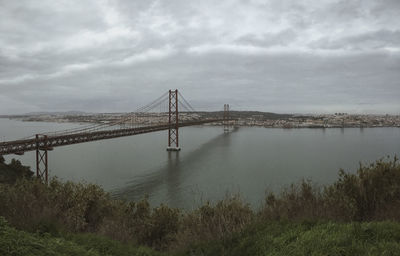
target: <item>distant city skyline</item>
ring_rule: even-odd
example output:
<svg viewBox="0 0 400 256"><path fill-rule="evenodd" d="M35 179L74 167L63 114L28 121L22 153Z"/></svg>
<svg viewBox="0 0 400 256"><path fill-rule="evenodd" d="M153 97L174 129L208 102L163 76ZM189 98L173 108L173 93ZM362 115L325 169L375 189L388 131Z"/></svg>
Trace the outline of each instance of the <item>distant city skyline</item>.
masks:
<svg viewBox="0 0 400 256"><path fill-rule="evenodd" d="M178 88L197 110L204 111L223 110L223 103L229 103L232 110L250 110L281 113L307 113L311 114L343 112L354 114L400 114L400 1L396 0L329 0L325 1L309 0L292 1L286 0L187 1L183 0L159 1L98 0L82 1L28 1L0 1L0 115L49 111L128 112L151 101L170 89Z"/></svg>

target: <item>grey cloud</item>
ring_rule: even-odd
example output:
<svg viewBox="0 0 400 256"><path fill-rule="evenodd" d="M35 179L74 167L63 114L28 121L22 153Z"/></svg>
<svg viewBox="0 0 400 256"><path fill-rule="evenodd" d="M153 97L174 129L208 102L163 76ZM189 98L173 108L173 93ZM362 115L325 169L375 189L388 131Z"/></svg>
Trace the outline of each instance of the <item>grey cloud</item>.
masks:
<svg viewBox="0 0 400 256"><path fill-rule="evenodd" d="M0 1L0 114L48 110L119 111L131 111L157 97L169 88L179 88L199 109L216 110L224 103L229 103L238 109L253 109L280 112L361 112L365 111L399 113L400 31L398 0L376 1L369 0L325 1L254 0L194 1L177 0L129 1L122 0L108 1L6 1Z"/></svg>
<svg viewBox="0 0 400 256"><path fill-rule="evenodd" d="M297 38L297 34L291 29L287 29L276 33L269 33L265 34L260 38L252 34L247 34L243 36L236 40L237 43L242 44L247 44L264 47L270 47L268 46L278 45L282 46L286 45L290 43Z"/></svg>
<svg viewBox="0 0 400 256"><path fill-rule="evenodd" d="M326 38L320 39L310 44L312 47L326 49L340 49L344 48L358 50L378 49L382 49L390 47L400 47L400 30L393 31L387 30L378 30L380 31L375 31L364 33L358 35L350 36L338 39L334 39Z"/></svg>
<svg viewBox="0 0 400 256"><path fill-rule="evenodd" d="M383 16L391 18L392 15L395 15L397 18L400 13L400 2L396 0L382 0L378 1L374 1L374 5L369 12L377 17L379 17Z"/></svg>

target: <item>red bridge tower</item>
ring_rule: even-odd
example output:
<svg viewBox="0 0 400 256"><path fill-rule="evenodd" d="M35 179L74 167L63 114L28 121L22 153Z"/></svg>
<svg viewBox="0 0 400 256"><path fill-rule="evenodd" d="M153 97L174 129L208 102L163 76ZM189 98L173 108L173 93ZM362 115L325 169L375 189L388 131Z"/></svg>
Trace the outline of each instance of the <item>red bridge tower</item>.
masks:
<svg viewBox="0 0 400 256"><path fill-rule="evenodd" d="M178 91L177 89L175 90L169 90L169 119L168 140L168 144L167 151L180 151L179 142L179 122L178 101Z"/></svg>

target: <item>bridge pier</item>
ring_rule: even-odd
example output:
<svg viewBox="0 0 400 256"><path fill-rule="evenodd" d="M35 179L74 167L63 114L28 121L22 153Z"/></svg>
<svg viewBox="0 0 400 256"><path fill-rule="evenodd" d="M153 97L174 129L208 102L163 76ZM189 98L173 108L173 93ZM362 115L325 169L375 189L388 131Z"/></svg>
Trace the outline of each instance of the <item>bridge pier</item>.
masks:
<svg viewBox="0 0 400 256"><path fill-rule="evenodd" d="M177 89L175 90L169 90L169 119L168 140L168 144L167 151L180 151L181 149L179 146L179 121L178 100L178 91Z"/></svg>
<svg viewBox="0 0 400 256"><path fill-rule="evenodd" d="M48 182L48 150L52 150L52 149L48 147L48 142L47 135L44 135L36 134L36 176L43 182L47 184Z"/></svg>

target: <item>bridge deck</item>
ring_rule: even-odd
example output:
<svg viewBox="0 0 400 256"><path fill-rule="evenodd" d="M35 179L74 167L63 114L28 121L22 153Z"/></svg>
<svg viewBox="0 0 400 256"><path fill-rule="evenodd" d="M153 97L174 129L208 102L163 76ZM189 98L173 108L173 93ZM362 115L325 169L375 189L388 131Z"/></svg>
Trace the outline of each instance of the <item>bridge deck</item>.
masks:
<svg viewBox="0 0 400 256"><path fill-rule="evenodd" d="M4 142L0 143L0 155L17 154L21 154L28 151L33 151L38 148L45 149L45 148L49 149L56 147L87 142L99 140L110 139L119 137L136 135L140 134L166 130L176 125L174 124L163 124L159 125L142 127L100 131L71 134L64 135L48 136L47 138L19 140ZM207 119L205 120L200 120L183 122L179 123L179 127L183 127L203 124L223 121L223 119Z"/></svg>

